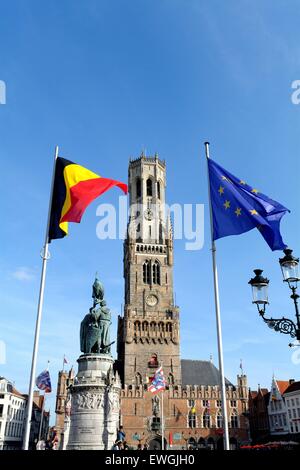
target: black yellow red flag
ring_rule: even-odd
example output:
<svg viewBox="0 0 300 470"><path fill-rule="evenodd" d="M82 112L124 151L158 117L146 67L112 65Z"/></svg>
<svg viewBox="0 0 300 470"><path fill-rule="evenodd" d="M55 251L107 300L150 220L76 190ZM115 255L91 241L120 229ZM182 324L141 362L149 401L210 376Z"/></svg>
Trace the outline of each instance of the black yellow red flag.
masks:
<svg viewBox="0 0 300 470"><path fill-rule="evenodd" d="M126 195L127 189L127 184L111 179L102 177L79 165L63 158L58 157L56 161L54 184L53 189L50 222L48 238L49 242L54 239L63 238L68 234L68 222L74 222L79 223L86 208L93 200L114 186L119 187Z"/></svg>

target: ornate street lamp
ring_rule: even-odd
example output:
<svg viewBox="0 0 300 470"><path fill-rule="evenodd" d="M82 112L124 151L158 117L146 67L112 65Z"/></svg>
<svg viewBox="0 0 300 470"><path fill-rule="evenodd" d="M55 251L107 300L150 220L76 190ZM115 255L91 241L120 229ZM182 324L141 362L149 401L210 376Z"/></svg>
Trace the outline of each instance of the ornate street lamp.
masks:
<svg viewBox="0 0 300 470"><path fill-rule="evenodd" d="M284 250L285 256L279 259L283 277L283 281L288 283L288 285L292 292L291 298L293 298L296 316L296 322L284 317L277 319L265 317L266 306L269 304L268 299L268 290L269 280L262 275L263 270L259 269L254 270L255 275L249 282L252 288L252 303L256 304L259 314L270 328L285 334L289 334L292 338L296 338L300 342L300 319L298 301L299 296L297 293L297 282L300 281L299 272L299 258L295 258L292 254L292 250L288 248Z"/></svg>
<svg viewBox="0 0 300 470"><path fill-rule="evenodd" d="M268 288L269 280L266 278L262 277L263 270L259 269L254 269L255 277L250 280L249 283L251 285L252 289L252 295L253 299L252 303L256 304L258 308L259 312L262 308L265 313L265 307L267 303L268 305Z"/></svg>
<svg viewBox="0 0 300 470"><path fill-rule="evenodd" d="M293 288L297 288L297 282L300 280L299 275L299 258L295 258L292 254L292 250L290 249L285 249L284 251L285 255L284 257L279 259L279 261L281 268L283 277L283 281L288 283L290 288L293 289Z"/></svg>

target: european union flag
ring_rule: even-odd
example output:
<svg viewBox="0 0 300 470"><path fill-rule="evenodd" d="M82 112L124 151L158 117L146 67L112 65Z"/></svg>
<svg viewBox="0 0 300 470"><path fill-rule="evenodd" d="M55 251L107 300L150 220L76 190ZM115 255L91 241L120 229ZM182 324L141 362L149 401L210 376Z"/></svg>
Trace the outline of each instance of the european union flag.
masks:
<svg viewBox="0 0 300 470"><path fill-rule="evenodd" d="M213 239L216 240L220 238L232 235L237 235L248 231L257 228L272 250L283 250L286 246L283 241L280 232L280 220L286 212L291 212L286 207L268 197L242 180L233 175L209 158L208 162L210 185L210 190L213 219Z"/></svg>

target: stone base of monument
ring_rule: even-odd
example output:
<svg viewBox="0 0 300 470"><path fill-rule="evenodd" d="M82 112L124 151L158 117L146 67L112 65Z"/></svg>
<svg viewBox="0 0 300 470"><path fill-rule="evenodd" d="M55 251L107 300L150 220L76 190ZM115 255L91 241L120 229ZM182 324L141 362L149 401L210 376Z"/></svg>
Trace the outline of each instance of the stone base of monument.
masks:
<svg viewBox="0 0 300 470"><path fill-rule="evenodd" d="M78 359L78 372L73 385L70 390L71 410L69 421L68 440L66 447L67 450L110 450L116 439L117 430L119 423L119 399L121 386L118 374L113 372L113 366L114 360L110 355L104 354L83 354Z"/></svg>

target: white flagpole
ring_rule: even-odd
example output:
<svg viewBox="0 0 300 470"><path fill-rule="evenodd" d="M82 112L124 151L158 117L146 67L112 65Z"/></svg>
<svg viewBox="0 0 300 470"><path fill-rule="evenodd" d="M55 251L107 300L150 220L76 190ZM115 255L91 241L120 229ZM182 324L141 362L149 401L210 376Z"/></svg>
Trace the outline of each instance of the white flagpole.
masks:
<svg viewBox="0 0 300 470"><path fill-rule="evenodd" d="M39 341L42 312L44 295L47 261L49 257L49 253L48 249L49 239L48 235L49 233L51 209L55 174L55 167L58 154L58 146L56 146L55 153L52 178L47 221L44 246L41 257L42 257L42 267L40 284L38 306L36 321L34 342L32 358L30 377L28 400L26 414L25 431L23 441L23 450L28 450L29 444L31 421L33 402L33 396L35 381L37 356Z"/></svg>
<svg viewBox="0 0 300 470"><path fill-rule="evenodd" d="M219 300L219 294L218 277L216 261L216 249L215 242L213 238L213 221L211 200L210 189L210 181L208 165L209 153L209 143L205 141L205 147L207 163L208 183L208 191L210 211L211 240L212 252L213 275L214 283L215 310L216 314L217 337L218 341L218 352L219 364L220 380L222 403L222 408L224 437L224 450L229 450L229 434L228 430L227 409L226 391L224 371L223 358L222 332L221 327L220 305Z"/></svg>
<svg viewBox="0 0 300 470"><path fill-rule="evenodd" d="M161 425L162 443L162 450L166 450L164 448L164 433L165 435L164 428L164 409L163 411L164 401L163 399L164 395L164 390L162 390L161 395Z"/></svg>

